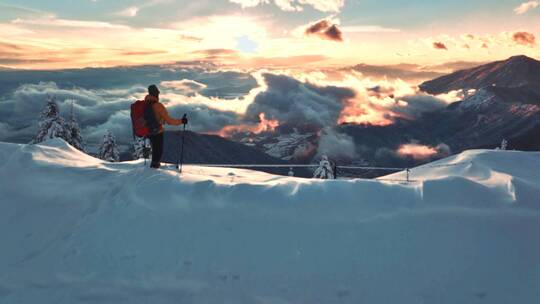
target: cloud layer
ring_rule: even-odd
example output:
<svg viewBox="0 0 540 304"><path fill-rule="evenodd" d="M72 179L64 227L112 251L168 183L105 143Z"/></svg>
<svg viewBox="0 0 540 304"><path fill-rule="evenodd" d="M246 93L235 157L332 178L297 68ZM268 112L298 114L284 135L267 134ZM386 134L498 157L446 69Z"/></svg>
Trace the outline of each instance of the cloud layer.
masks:
<svg viewBox="0 0 540 304"><path fill-rule="evenodd" d="M281 126L285 124L319 129L329 126L335 126L348 99L354 97L355 93L352 89L333 86L320 86L303 82L285 75L278 75L267 73L263 75L267 89L256 96L252 104L247 108L246 115L249 118L255 118L261 113L265 113L268 119L277 119Z"/></svg>
<svg viewBox="0 0 540 304"><path fill-rule="evenodd" d="M129 109L131 103L144 97L148 84L155 83L162 86L163 99L172 115L179 117L184 113L188 113L192 118L190 128L196 131L217 131L225 126L236 123L239 119L238 114L224 109L219 110L208 106L217 103L227 103L244 96L256 86L256 82L250 75L236 72L208 72L197 67L190 69L171 66L165 69L161 67L144 67L58 71L51 72L47 71L0 71L0 90L5 93L0 96L0 115L5 132L0 133L0 140L27 142L35 135L39 114L48 96L55 96L60 106L60 112L67 116L72 99L74 102L74 110L87 142L94 144L100 140L105 130L109 129L114 132L122 144L131 141Z"/></svg>
<svg viewBox="0 0 540 304"><path fill-rule="evenodd" d="M358 72L354 69L331 69L311 71L295 70L260 70L248 72L224 70L204 64L190 63L169 65L57 71L0 71L0 97L0 110L1 124L0 141L29 142L36 133L39 114L48 96L56 96L62 114L67 115L72 100L76 117L81 125L86 142L95 147L107 129L113 131L121 144L129 144L132 140L130 124L129 107L132 102L145 96L148 85L154 83L160 86L162 100L173 117L180 117L186 112L190 118L190 130L207 133L232 135L243 132L261 133L276 136L293 134L310 136L309 144L298 146L297 154L313 156L326 154L336 159L351 159L362 152L352 138L342 130L349 124L384 126L419 118L426 113L443 109L450 103L459 99L455 92L442 96L434 96L420 92L415 85L393 77L391 73L376 79ZM406 69L418 70L417 66L402 65L399 75Z"/></svg>

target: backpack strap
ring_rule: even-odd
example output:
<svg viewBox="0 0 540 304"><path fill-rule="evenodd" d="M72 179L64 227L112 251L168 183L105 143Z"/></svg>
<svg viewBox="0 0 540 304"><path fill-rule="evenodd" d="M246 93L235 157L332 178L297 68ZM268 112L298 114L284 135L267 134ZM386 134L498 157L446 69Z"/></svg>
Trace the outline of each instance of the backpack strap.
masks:
<svg viewBox="0 0 540 304"><path fill-rule="evenodd" d="M145 107L144 114L144 118L147 123L147 125L149 129L149 135L153 135L158 134L161 129L161 125L158 121L155 114L153 107L154 104L158 102L154 101L147 100L147 106Z"/></svg>

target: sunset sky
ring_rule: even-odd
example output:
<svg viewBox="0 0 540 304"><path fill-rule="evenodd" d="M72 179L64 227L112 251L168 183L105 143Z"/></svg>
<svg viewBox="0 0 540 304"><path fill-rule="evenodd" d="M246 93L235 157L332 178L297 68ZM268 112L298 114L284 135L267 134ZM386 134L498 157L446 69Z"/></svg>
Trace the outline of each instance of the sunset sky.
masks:
<svg viewBox="0 0 540 304"><path fill-rule="evenodd" d="M347 65L359 63L382 64L412 63L430 65L456 61L468 61L483 62L523 54L536 58L540 57L537 38L540 33L540 1L506 0L401 1L397 0L212 0L184 1L162 0L57 0L53 1L33 0L0 1L0 66L29 69L113 66L200 60L243 68Z"/></svg>

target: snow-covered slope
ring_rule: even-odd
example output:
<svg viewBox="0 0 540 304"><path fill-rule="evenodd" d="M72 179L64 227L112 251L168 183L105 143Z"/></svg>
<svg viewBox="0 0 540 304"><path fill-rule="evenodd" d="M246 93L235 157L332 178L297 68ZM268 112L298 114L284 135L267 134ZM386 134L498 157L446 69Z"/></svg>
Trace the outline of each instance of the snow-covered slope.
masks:
<svg viewBox="0 0 540 304"><path fill-rule="evenodd" d="M352 180L322 181L281 177L246 170L187 166L181 176L173 170L153 170L143 167L142 162L106 163L83 154L59 139L37 146L0 143L0 303L482 303L536 303L540 297L540 243L537 238L540 227L540 153L489 151L470 151L411 171L411 184L377 180ZM386 179L401 179L404 173L398 173Z"/></svg>
<svg viewBox="0 0 540 304"><path fill-rule="evenodd" d="M478 206L482 205L488 208L510 204L540 209L540 152L531 152L488 150L470 150L454 156L412 169L410 174L412 179L421 182L422 196L423 201L430 204L443 204L452 206L459 205ZM406 178L405 172L399 172L380 179L401 179Z"/></svg>

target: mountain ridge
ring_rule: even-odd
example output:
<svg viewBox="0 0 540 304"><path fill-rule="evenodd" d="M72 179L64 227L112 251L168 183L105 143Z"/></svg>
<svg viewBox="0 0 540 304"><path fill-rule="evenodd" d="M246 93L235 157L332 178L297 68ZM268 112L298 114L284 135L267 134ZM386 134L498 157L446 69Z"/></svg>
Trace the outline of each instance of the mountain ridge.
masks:
<svg viewBox="0 0 540 304"><path fill-rule="evenodd" d="M433 95L447 93L454 90L480 89L491 86L514 88L529 85L534 85L540 87L540 61L524 55L513 56L505 60L497 61L482 65L474 68L462 70L425 82L419 85L420 90Z"/></svg>
<svg viewBox="0 0 540 304"><path fill-rule="evenodd" d="M524 56L515 56L508 59L490 63L452 73L423 83L421 89L434 93L445 93L456 90L473 90L461 100L450 104L446 108L424 113L414 120L398 118L391 125L381 126L346 124L335 127L337 131L345 134L352 138L360 156L372 165L383 166L411 166L441 157L449 153L458 153L464 150L478 148L494 148L500 145L502 139L508 139L510 149L539 150L540 146L536 140L526 138L533 136L540 127L540 61ZM436 153L434 157L417 160L401 156L397 153L401 145L412 143L432 147L446 147L440 155ZM304 144L317 147L317 140L311 140ZM272 138L284 137L280 134ZM259 147L262 151L266 147Z"/></svg>

